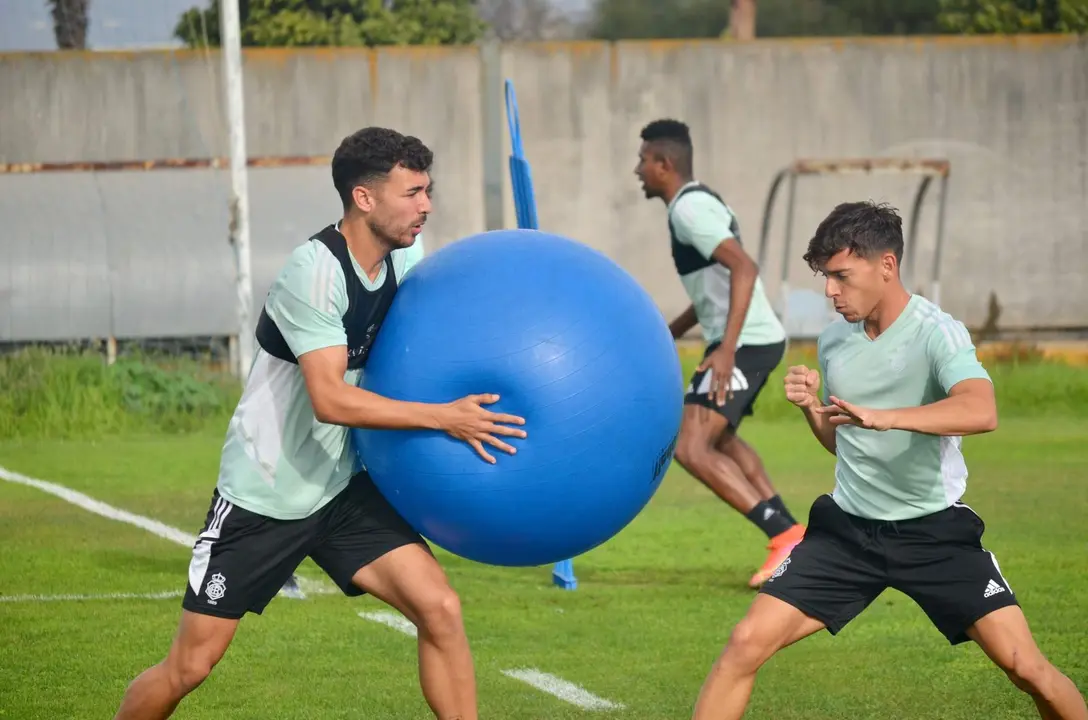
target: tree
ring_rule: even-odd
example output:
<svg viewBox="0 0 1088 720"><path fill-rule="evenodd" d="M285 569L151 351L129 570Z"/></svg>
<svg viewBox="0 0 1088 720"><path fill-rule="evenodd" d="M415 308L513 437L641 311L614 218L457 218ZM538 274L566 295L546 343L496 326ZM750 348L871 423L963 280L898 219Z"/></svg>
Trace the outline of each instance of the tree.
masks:
<svg viewBox="0 0 1088 720"><path fill-rule="evenodd" d="M1004 34L1053 32L1064 33L1088 33L1088 0L940 0L939 24L945 31L969 34Z"/></svg>
<svg viewBox="0 0 1088 720"><path fill-rule="evenodd" d="M736 40L753 40L756 34L757 0L732 0L728 30L732 38Z"/></svg>
<svg viewBox="0 0 1088 720"><path fill-rule="evenodd" d="M745 20L755 23L755 35L762 37L796 36L905 35L938 32L937 17L941 0L758 0L746 3L729 0L597 0L592 26L593 36L608 39L665 37L746 37ZM734 8L738 16L731 20L730 15Z"/></svg>
<svg viewBox="0 0 1088 720"><path fill-rule="evenodd" d="M591 37L608 40L659 38L707 38L718 37L729 25L731 10L731 0L611 0L598 0L593 9L590 31Z"/></svg>
<svg viewBox="0 0 1088 720"><path fill-rule="evenodd" d="M871 35L906 35L931 34L939 31L937 17L940 7L940 0L826 0L827 4L836 8L846 16L857 22L860 34Z"/></svg>
<svg viewBox="0 0 1088 720"><path fill-rule="evenodd" d="M465 44L476 41L486 29L472 0L239 0L242 45L249 46L348 46ZM208 9L191 8L182 15L175 28L175 36L191 47L220 45L219 0L212 0Z"/></svg>
<svg viewBox="0 0 1088 720"><path fill-rule="evenodd" d="M54 24L54 32L58 49L67 50L71 49L80 50L86 49L86 39L88 24L88 18L89 0L46 0L50 6Z"/></svg>

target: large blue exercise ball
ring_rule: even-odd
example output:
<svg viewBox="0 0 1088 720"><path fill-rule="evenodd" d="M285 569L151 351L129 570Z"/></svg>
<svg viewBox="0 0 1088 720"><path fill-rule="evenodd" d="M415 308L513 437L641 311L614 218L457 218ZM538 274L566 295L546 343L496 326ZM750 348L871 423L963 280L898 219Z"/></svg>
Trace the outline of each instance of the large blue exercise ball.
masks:
<svg viewBox="0 0 1088 720"><path fill-rule="evenodd" d="M352 429L352 441L359 459L389 502L429 541L463 558L498 566L536 566L578 556L612 538L634 519L656 493L671 459L681 420L683 383L677 350L665 320L649 296L631 276L603 254L568 238L531 230L503 230L479 234L451 243L425 258L406 275L372 348L359 385L368 390L398 400L445 404L470 394L497 393L501 399L487 408L524 417L527 439L505 439L518 449L514 456L487 446L497 462L489 465L468 445L440 431Z"/></svg>

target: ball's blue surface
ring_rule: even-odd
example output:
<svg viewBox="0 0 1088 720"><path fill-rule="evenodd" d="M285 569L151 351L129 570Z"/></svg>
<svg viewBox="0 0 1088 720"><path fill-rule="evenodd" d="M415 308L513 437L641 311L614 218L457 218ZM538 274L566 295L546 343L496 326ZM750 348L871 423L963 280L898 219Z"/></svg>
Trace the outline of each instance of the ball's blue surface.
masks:
<svg viewBox="0 0 1088 720"><path fill-rule="evenodd" d="M487 232L454 242L424 259L406 276L368 358L360 385L393 399L445 403L474 393L499 393L501 401L485 407L525 417L526 440L506 439L519 450L514 456L489 447L497 462L489 465L468 445L440 432L353 429L351 438L360 458L387 499L424 537L453 553L483 563L507 566L541 565L575 557L612 538L638 514L656 491L671 459L682 411L682 376L677 351L666 322L650 297L629 274L600 252L569 239L526 229Z"/></svg>

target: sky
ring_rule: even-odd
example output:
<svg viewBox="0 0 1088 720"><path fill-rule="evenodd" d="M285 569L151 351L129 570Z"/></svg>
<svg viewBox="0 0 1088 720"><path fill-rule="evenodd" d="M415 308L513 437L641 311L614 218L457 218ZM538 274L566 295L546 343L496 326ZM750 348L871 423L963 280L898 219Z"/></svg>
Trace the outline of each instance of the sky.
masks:
<svg viewBox="0 0 1088 720"><path fill-rule="evenodd" d="M172 36L173 28L182 12L196 4L205 4L197 0L90 0L90 20L88 32L88 44L91 49L135 49L149 47L167 47L181 45ZM52 26L52 18L46 0L0 0L0 51L56 50Z"/></svg>
<svg viewBox="0 0 1088 720"><path fill-rule="evenodd" d="M91 49L131 49L180 46L179 42L171 36L179 15L194 5L207 6L206 0L90 0L90 23L88 33L88 44ZM52 26L52 19L46 0L0 0L0 51L31 51L56 49ZM558 6L581 10L589 0L557 0Z"/></svg>

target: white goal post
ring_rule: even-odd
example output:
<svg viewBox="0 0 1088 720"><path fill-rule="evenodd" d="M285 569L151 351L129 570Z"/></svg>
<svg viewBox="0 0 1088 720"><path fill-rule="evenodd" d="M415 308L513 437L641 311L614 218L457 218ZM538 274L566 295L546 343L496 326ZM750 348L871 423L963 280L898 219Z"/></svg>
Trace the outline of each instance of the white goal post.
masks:
<svg viewBox="0 0 1088 720"><path fill-rule="evenodd" d="M940 303L940 268L944 232L947 186L951 165L947 159L894 158L856 158L798 159L777 173L771 185L765 204L758 257L759 267L765 267L769 245L771 219L777 197L782 185L786 183L785 234L780 276L779 315L785 323L790 297L788 274L792 240L797 178L803 177L821 177L839 175L874 175L878 174L913 175L921 177L914 197L906 229L905 246L910 249L903 269L905 282L912 286L918 282L915 248L922 205L934 180L939 180L936 237L928 283L928 295L933 302Z"/></svg>

